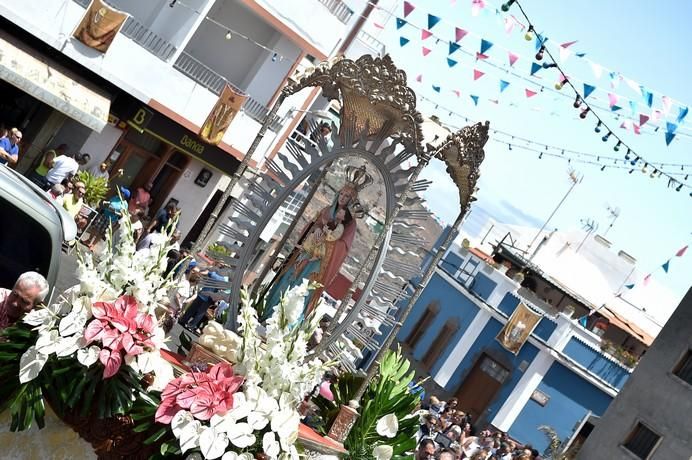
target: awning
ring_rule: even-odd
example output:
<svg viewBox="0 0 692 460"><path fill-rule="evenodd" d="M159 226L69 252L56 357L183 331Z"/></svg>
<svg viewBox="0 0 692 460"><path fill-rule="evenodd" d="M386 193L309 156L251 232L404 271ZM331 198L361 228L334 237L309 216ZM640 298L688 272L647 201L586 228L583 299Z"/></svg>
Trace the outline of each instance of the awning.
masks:
<svg viewBox="0 0 692 460"><path fill-rule="evenodd" d="M27 48L22 49L11 41L7 36L0 36L0 78L8 82L43 102L95 131L100 132L107 123L110 105L109 99L79 83L69 76L56 65L31 50Z"/></svg>

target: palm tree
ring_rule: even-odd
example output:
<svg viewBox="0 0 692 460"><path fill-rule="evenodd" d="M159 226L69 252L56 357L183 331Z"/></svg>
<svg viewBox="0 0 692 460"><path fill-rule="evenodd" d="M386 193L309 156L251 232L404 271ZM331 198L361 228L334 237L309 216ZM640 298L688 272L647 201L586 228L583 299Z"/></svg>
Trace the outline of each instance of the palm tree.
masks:
<svg viewBox="0 0 692 460"><path fill-rule="evenodd" d="M548 439L549 443L547 448L544 453L544 458L547 460L573 460L576 456L581 446L581 442L576 442L569 446L567 445L568 441L561 440L555 430L549 426L543 425L538 427L538 430L544 433Z"/></svg>

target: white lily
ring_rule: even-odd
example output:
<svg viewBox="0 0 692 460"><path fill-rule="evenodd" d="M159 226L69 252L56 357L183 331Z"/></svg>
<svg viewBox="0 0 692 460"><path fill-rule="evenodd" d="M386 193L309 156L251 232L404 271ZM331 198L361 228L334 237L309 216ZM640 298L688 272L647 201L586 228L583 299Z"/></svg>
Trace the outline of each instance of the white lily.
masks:
<svg viewBox="0 0 692 460"><path fill-rule="evenodd" d="M271 430L275 432L282 439L292 437L298 430L300 422L300 415L295 409L283 409L274 413L271 418Z"/></svg>
<svg viewBox="0 0 692 460"><path fill-rule="evenodd" d="M253 430L251 426L247 423L237 423L228 433L228 437L231 443L237 447L241 448L245 448L250 446L254 444L256 440L256 436L253 434Z"/></svg>
<svg viewBox="0 0 692 460"><path fill-rule="evenodd" d="M379 445L374 448L372 453L373 457L377 460L390 460L393 455L393 447L388 445Z"/></svg>
<svg viewBox="0 0 692 460"><path fill-rule="evenodd" d="M199 438L199 446L203 456L207 459L215 459L221 457L224 453L229 443L229 440L226 433L215 431L212 427L204 428Z"/></svg>
<svg viewBox="0 0 692 460"><path fill-rule="evenodd" d="M184 425L181 429L178 436L180 443L181 450L184 454L188 450L199 447L199 439L204 428L199 421L195 420L189 423Z"/></svg>
<svg viewBox="0 0 692 460"><path fill-rule="evenodd" d="M395 414L387 414L378 420L376 427L376 432L381 436L389 438L394 438L398 431L398 419Z"/></svg>
<svg viewBox="0 0 692 460"><path fill-rule="evenodd" d="M281 446L274 433L272 432L268 432L264 434L262 441L262 446L264 453L272 458L277 458L281 451Z"/></svg>
<svg viewBox="0 0 692 460"><path fill-rule="evenodd" d="M97 345L93 345L87 348L82 348L77 351L77 359L80 363L86 367L89 367L98 361L99 355L101 350Z"/></svg>

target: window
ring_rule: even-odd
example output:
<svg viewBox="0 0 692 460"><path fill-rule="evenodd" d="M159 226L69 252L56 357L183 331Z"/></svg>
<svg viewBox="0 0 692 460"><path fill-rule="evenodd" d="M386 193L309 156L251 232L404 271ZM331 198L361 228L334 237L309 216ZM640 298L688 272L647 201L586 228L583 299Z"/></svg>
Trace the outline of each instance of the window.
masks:
<svg viewBox="0 0 692 460"><path fill-rule="evenodd" d="M435 302L427 306L425 311L404 342L407 346L413 349L416 345L422 336L427 330L432 322L438 311L439 307Z"/></svg>
<svg viewBox="0 0 692 460"><path fill-rule="evenodd" d="M692 350L688 350L673 371L674 375L675 375L687 383L692 385Z"/></svg>
<svg viewBox="0 0 692 460"><path fill-rule="evenodd" d="M424 356L422 361L427 370L430 370L439 358L444 348L451 340L453 336L458 330L458 325L456 324L456 320L448 320L440 332L437 336Z"/></svg>
<svg viewBox="0 0 692 460"><path fill-rule="evenodd" d="M509 375L509 371L497 362L486 356L485 356L481 362L480 369L486 374L492 378L500 383L502 383L506 380Z"/></svg>
<svg viewBox="0 0 692 460"><path fill-rule="evenodd" d="M639 421L632 432L631 432L623 446L626 449L642 460L647 460L656 447L661 437L640 422Z"/></svg>

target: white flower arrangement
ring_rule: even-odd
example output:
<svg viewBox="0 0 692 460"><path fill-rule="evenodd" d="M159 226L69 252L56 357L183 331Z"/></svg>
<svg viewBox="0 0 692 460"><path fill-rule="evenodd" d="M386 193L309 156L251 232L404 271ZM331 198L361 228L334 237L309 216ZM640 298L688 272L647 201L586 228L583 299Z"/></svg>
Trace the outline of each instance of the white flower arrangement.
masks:
<svg viewBox="0 0 692 460"><path fill-rule="evenodd" d="M158 325L154 310L167 300L167 292L174 284L172 278L163 276L167 262L168 245L137 251L128 214L121 221L122 228L117 244L113 245L111 231L106 236L106 247L97 261L91 252L78 252L78 284L65 292L55 304L35 309L24 317L23 321L38 330L38 340L21 356L19 379L21 383L29 382L38 376L51 355L59 357L73 357L85 367L90 367L100 361L104 368L103 379L114 376L123 364L142 374L155 372L154 387L162 388L173 377L172 368L158 353L164 342L164 332Z"/></svg>
<svg viewBox="0 0 692 460"><path fill-rule="evenodd" d="M193 372L172 381L162 394L162 402L157 412L157 422L169 423L183 453L197 448L205 459L235 460L248 458L254 453L261 452L273 459L298 460L299 456L295 445L298 435L300 420L298 409L305 395L319 384L324 373L333 363L324 363L317 359L307 360L307 342L316 328L323 311L320 307L302 323L298 323L308 292L308 281L286 293L266 325L266 343L258 334L257 313L244 294L239 320L241 344L236 354L238 364L233 367L225 363L216 364L207 373Z"/></svg>

